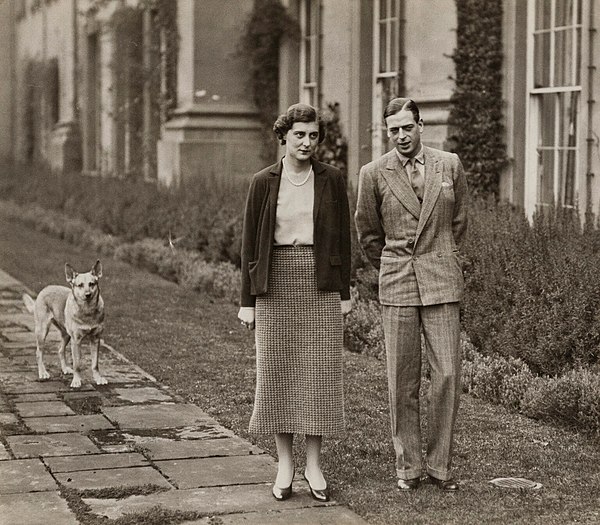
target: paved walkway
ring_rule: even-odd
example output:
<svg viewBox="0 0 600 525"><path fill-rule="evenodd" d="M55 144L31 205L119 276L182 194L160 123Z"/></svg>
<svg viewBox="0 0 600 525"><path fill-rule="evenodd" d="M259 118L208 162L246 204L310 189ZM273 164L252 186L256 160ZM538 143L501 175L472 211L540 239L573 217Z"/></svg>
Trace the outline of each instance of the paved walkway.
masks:
<svg viewBox="0 0 600 525"><path fill-rule="evenodd" d="M293 497L284 502L277 502L271 497L270 486L276 474L276 462L268 454L224 428L197 406L186 403L112 348L104 347L100 357L100 367L110 384L100 387L92 383L89 368L89 352L84 351L84 385L78 391L69 387L70 377L61 377L56 354L58 331L49 334L45 362L52 379L40 382L37 377L33 316L24 309L20 296L27 288L0 269L0 525L67 525L84 523L95 515L116 519L127 513L143 513L158 505L169 511L192 511L204 516L185 524L223 525L316 524L354 525L367 523L348 509L333 502L324 505L312 500L304 480L295 479Z"/></svg>

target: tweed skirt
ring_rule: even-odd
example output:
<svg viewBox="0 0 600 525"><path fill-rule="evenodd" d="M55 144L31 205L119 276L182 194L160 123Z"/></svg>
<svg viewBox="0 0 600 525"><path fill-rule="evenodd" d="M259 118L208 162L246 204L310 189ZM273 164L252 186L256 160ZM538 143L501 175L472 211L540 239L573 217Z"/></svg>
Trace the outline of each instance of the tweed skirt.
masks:
<svg viewBox="0 0 600 525"><path fill-rule="evenodd" d="M313 248L308 246L274 247L267 293L256 297L256 364L257 378L254 408L249 427L250 432L259 434L294 433L313 435L329 435L339 433L344 427L342 368L343 326L339 292L326 292L317 290Z"/></svg>

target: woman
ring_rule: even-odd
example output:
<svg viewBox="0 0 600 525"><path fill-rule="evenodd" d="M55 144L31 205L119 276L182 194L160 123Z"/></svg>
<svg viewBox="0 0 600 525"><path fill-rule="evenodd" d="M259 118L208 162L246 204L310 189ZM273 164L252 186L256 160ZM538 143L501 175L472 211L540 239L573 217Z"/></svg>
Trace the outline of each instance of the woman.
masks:
<svg viewBox="0 0 600 525"><path fill-rule="evenodd" d="M292 449L294 433L306 435L306 464L304 475L314 499L328 501L329 491L320 467L321 436L339 433L344 427L342 376L343 314L350 312L350 241L349 208L344 179L338 169L311 158L324 136L324 125L313 106L295 103L275 121L273 130L285 149L285 156L277 163L254 175L247 198L243 229L241 306L238 316L249 329L256 327L257 377L255 404L249 428L252 433L274 434L278 456L278 473L271 492L278 501L290 498L295 470Z"/></svg>

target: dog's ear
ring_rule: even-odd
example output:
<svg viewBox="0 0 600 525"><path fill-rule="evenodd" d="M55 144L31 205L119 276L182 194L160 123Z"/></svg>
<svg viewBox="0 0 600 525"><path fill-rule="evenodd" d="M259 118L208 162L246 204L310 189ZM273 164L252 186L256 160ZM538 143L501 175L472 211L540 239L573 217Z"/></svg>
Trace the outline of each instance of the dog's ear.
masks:
<svg viewBox="0 0 600 525"><path fill-rule="evenodd" d="M77 274L71 265L67 263L65 263L65 274L67 282L71 284L77 275Z"/></svg>
<svg viewBox="0 0 600 525"><path fill-rule="evenodd" d="M90 273L98 278L102 278L102 265L100 261L101 260L97 260L94 265Z"/></svg>

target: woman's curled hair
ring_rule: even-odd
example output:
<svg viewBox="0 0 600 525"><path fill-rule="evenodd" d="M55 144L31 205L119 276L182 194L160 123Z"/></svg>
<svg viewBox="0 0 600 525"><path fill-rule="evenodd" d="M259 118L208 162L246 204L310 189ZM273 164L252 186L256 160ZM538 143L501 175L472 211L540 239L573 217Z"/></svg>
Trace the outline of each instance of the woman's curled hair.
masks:
<svg viewBox="0 0 600 525"><path fill-rule="evenodd" d="M297 122L302 122L306 123L315 122L318 124L319 132L319 143L323 142L325 135L325 123L315 108L310 105L301 103L297 103L290 106L284 114L279 115L273 126L273 130L282 146L285 145L286 141L285 137L287 133L293 126Z"/></svg>

